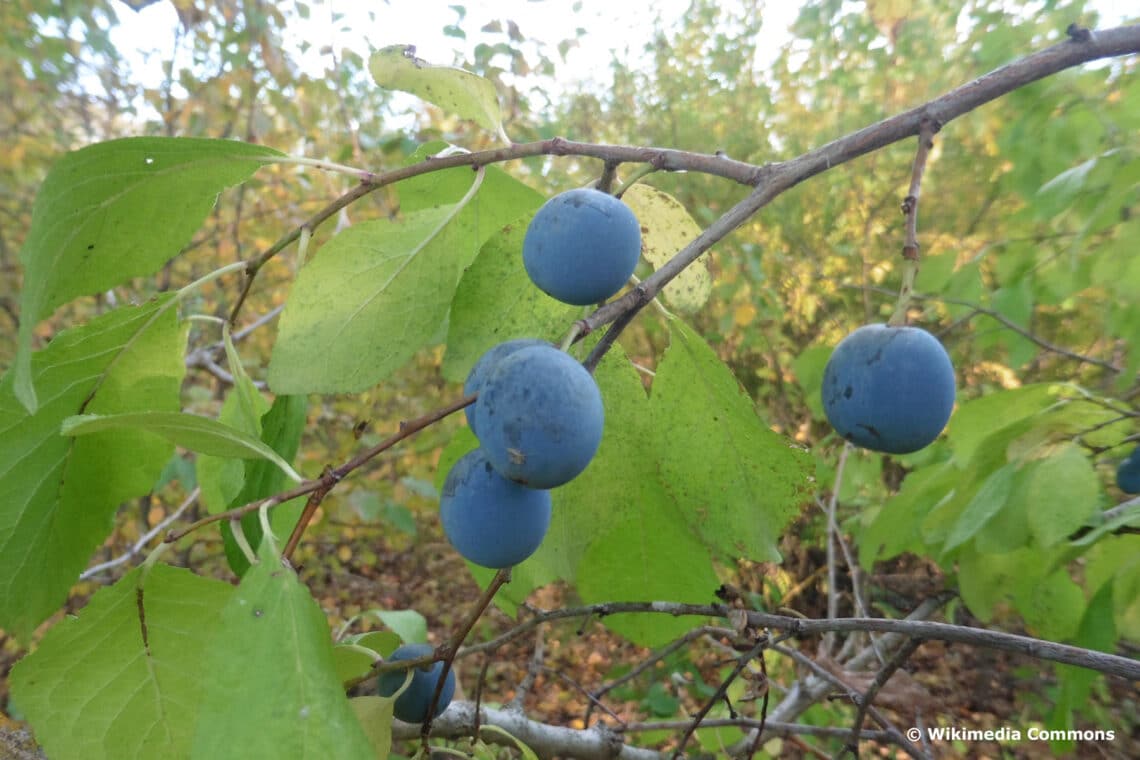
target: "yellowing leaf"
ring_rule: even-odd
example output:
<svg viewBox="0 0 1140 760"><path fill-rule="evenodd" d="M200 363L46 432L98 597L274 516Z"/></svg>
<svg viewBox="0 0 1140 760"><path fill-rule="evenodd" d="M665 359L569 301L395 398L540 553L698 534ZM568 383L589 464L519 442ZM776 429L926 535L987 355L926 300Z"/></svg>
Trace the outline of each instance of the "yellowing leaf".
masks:
<svg viewBox="0 0 1140 760"><path fill-rule="evenodd" d="M757 315L757 309L755 305L749 302L737 305L733 312L733 320L735 325L741 327L745 326L751 323Z"/></svg>
<svg viewBox="0 0 1140 760"><path fill-rule="evenodd" d="M404 91L417 96L449 112L473 121L485 128L495 132L506 142L510 142L502 129L500 108L494 85L488 80L469 71L455 67L431 64L415 56L415 45L393 45L377 51L370 57L369 68L376 83L384 88Z"/></svg>
<svg viewBox="0 0 1140 760"><path fill-rule="evenodd" d="M656 270L671 259L674 255L700 234L701 230L681 203L667 193L642 184L636 184L624 191L623 200L635 213L641 224L643 256ZM663 291L664 298L669 305L681 312L693 312L702 307L711 294L712 282L706 256L698 259L681 272Z"/></svg>

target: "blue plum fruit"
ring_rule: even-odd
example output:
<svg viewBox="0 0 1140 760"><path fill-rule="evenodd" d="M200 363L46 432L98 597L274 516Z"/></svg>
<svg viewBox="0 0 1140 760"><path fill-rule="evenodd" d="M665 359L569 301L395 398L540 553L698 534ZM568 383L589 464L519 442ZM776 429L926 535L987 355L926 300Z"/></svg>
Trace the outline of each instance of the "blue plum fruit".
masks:
<svg viewBox="0 0 1140 760"><path fill-rule="evenodd" d="M454 547L465 559L484 567L499 569L513 566L523 561L537 550L548 530L551 518L551 497L549 492L525 487L502 477L487 461L484 451L480 448L468 453L456 462L447 475L441 497L441 521L445 535Z"/></svg>
<svg viewBox="0 0 1140 760"><path fill-rule="evenodd" d="M593 189L574 189L553 197L542 206L530 222L524 238L523 259L526 271L537 287L554 298L573 305L588 305L603 301L619 291L634 272L641 251L641 235L639 222L630 208L612 195Z"/></svg>
<svg viewBox="0 0 1140 760"><path fill-rule="evenodd" d="M604 414L600 392L591 374L574 358L554 347L538 346L519 350L497 363L486 376L475 412L479 441L491 465L504 477L533 488L547 489L561 486L583 472L596 453L602 437Z"/></svg>
<svg viewBox="0 0 1140 760"><path fill-rule="evenodd" d="M414 668L412 679L406 690L394 702L394 716L407 723L422 723L427 719L429 706L443 669L442 661ZM382 673L379 678L379 695L389 697L396 693L405 682L407 670L398 670ZM387 658L388 662L412 660L431 654L434 648L426 644L407 644L399 647ZM446 709L454 696L456 681L454 670L449 670L433 716L438 716Z"/></svg>
<svg viewBox="0 0 1140 760"><path fill-rule="evenodd" d="M1140 494L1140 445L1133 452L1120 463L1116 474L1117 484L1121 491L1128 494Z"/></svg>
<svg viewBox="0 0 1140 760"><path fill-rule="evenodd" d="M547 342L536 339L516 339L497 344L487 351L479 358L467 376L463 389L465 395L470 395L479 391L489 370L502 359L520 349L532 346L550 346ZM478 436L474 418L474 409L478 402L464 409L469 427Z"/></svg>
<svg viewBox="0 0 1140 760"><path fill-rule="evenodd" d="M884 453L901 454L920 450L935 440L948 422L955 399L955 377L951 360L942 345L933 335L919 328L874 324L860 327L841 341L830 357L824 371L822 393L823 405L829 422L840 435L857 446Z"/></svg>

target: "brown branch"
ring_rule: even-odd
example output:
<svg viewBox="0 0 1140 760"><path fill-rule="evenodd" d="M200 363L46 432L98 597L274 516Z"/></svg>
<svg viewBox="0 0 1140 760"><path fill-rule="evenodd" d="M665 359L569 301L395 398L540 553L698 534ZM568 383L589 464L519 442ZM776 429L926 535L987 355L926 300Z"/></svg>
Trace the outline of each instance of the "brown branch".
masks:
<svg viewBox="0 0 1140 760"><path fill-rule="evenodd" d="M904 260L901 283L894 313L887 323L896 326L905 325L919 267L919 245L917 235L919 199L922 180L933 144L933 137L941 126L932 119L923 119L919 124L918 145L912 168L910 187L900 207L905 216L905 237L902 253Z"/></svg>
<svg viewBox="0 0 1140 760"><path fill-rule="evenodd" d="M664 171L688 171L723 177L756 189L725 214L640 285L585 318L583 335L626 314L631 318L667 284L698 257L783 192L813 176L922 132L923 124L942 125L1012 91L1063 70L1095 60L1140 52L1140 24L1099 31L1063 42L1003 66L918 107L869 126L788 161L759 166L717 155L661 148L592 144L558 138L482 151L435 157L385 173L362 172L360 184L325 207L254 259L246 269L246 281L229 318L233 322L244 303L260 268L307 230L311 232L342 209L376 189L417 175L463 166L477 167L540 155L593 157L613 166L623 163L642 163Z"/></svg>
<svg viewBox="0 0 1140 760"><path fill-rule="evenodd" d="M763 679L763 691L761 699L760 717L757 722L758 724L750 742L745 745L743 756L744 760L752 760L760 746L761 740L766 730L771 690L771 685L769 681L765 653L761 652L757 659L760 665L761 675Z"/></svg>
<svg viewBox="0 0 1140 760"><path fill-rule="evenodd" d="M542 141L512 145L508 147L436 157L431 156L420 162L382 173L362 172L360 183L321 209L300 225L279 239L250 262L245 271L246 277L242 290L230 314L231 324L235 321L249 294L256 276L265 264L298 239L305 230L311 232L343 209L377 189L417 176L437 171L468 166L476 168L488 165L542 155L559 156L571 155L598 158L610 172L622 163L643 163L663 171L690 171L719 176L749 186L756 186L762 167L714 155L672 149L588 143L572 141L557 137Z"/></svg>
<svg viewBox="0 0 1140 760"><path fill-rule="evenodd" d="M451 638L448 643L437 651L436 658L442 661L443 666L427 710L427 717L420 728L425 757L431 754L427 744L431 731L435 709L444 688L446 677L450 670L461 645L502 586L511 580L511 568L505 568L498 571L475 604L464 622Z"/></svg>
<svg viewBox="0 0 1140 760"><path fill-rule="evenodd" d="M165 543L171 543L206 525L223 520L239 518L264 506L273 507L299 497L308 495L323 490L321 499L341 480L353 471L383 452L434 423L474 402L477 396L472 394L411 421L401 422L398 432L381 442L359 454L337 468L327 469L319 478L307 481L293 488L265 499L261 499L236 508L202 518L178 531L171 531L165 538Z"/></svg>
<svg viewBox="0 0 1140 760"><path fill-rule="evenodd" d="M908 194L904 200L901 207L906 219L906 226L903 254L904 258L913 261L919 261L919 244L917 238L917 226L919 199L922 180L933 143L933 136L940 130L940 124L927 118L920 123L918 139L918 146L912 169L912 175Z"/></svg>

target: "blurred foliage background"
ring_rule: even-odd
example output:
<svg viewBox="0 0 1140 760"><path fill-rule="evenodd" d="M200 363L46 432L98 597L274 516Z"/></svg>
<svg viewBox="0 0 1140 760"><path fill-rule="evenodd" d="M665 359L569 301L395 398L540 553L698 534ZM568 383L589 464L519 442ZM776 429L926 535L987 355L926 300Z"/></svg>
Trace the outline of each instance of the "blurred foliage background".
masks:
<svg viewBox="0 0 1140 760"><path fill-rule="evenodd" d="M757 164L789 158L945 92L1014 58L1061 40L1071 21L1096 28L1097 13L1080 0L1025 3L999 0L822 0L803 4L777 50L762 48L769 9L760 0L693 0L676 19L646 9L633 54L612 53L605 80L569 84L561 77L568 53L592 34L575 3L545 0L549 13L565 15L563 39L541 39L508 17L476 27L460 2L437 25L458 51L450 62L489 77L499 89L507 132L516 143L553 136L724 153ZM923 188L919 233L923 259L912 321L938 334L956 361L962 401L1040 381L1070 381L1119 400L1127 435L1135 433L1140 357L1139 192L1140 79L1134 57L1062 72L956 120L938 134ZM325 68L313 72L311 44L297 41L296 25L321 15L345 25L332 2L248 0L7 0L0 13L0 312L0 367L13 354L20 276L18 256L38 182L62 152L96 141L141 134L235 138L379 171L399 165L419 144L440 138L472 150L494 146L494 136L420 102L377 89L366 71L369 50L330 46L316 51ZM909 181L914 145L910 140L837 168L786 193L710 252L715 296L691 319L755 400L770 426L821 453L820 482L828 485L839 444L822 418L817 388L830 347L860 323L885 320L893 306L904 231L899 205ZM57 323L85 319L108 304L137 300L263 250L351 185L341 176L275 166L227 194L192 245L159 276L61 310ZM432 528L436 458L460 423L451 419L395 451L363 480L335 493L322 518L343 540L382 527L386 551L403 552ZM458 393L438 372L442 350L429 350L385 384L353 398L324 398L311 414L300 462L313 472ZM141 82L111 31L125 18L156 3L172 5L179 20L156 45L167 50L158 85ZM897 490L906 470L923 465L922 452L900 462L860 452L851 456L841 497L848 521ZM700 224L707 224L749 191L722 179L691 174L655 174L645 180L679 198ZM539 157L505 167L545 194L589 182L601 170L597 162ZM177 493L160 494L125 513L105 556L113 556L177 503ZM636 362L652 368L669 338L659 323L643 318L622 339ZM293 272L276 259L245 313L251 321L280 305ZM200 366L187 376L187 407L216 413L225 384ZM380 191L342 213L337 225L398 212L394 195ZM242 350L251 376L262 378L273 331L270 326L248 336ZM193 309L225 317L238 294L234 289L208 288ZM1111 440L1089 450L1106 485L1123 449ZM377 546L326 555L330 577L348 562L376 562ZM362 609L361 599L322 598L344 620ZM790 546L823 534L822 518L813 511ZM431 593L430 559L407 588ZM193 470L174 464L170 480L188 491ZM1118 372L1049 349L1053 346L1115 366ZM793 579L815 571L810 562L786 569ZM220 543L198 547L205 557L220 557ZM316 233L316 245L334 232L330 224Z"/></svg>

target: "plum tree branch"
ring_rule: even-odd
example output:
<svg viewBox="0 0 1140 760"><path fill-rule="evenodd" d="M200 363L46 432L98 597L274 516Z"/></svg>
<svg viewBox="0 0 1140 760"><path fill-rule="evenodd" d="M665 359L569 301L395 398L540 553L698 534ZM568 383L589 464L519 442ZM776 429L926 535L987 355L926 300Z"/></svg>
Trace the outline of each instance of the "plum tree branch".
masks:
<svg viewBox="0 0 1140 760"><path fill-rule="evenodd" d="M769 715L770 720L781 722L789 722L794 720L836 686L836 677L805 656L803 662L812 672L794 682L787 688L783 697ZM944 593L925 599L907 615L907 621L926 620L954 596ZM845 669L856 670L862 669L873 661L877 655L871 647L867 647L842 663ZM888 651L904 642L906 637L897 633L889 633L880 638L879 646ZM802 657L794 648L776 646L772 650L793 658ZM868 712L879 721L883 718L871 707Z"/></svg>
<svg viewBox="0 0 1140 760"><path fill-rule="evenodd" d="M398 431L388 438L362 452L338 467L326 469L319 478L307 481L293 488L264 499L260 499L238 507L202 518L178 531L171 531L164 540L167 544L171 543L206 525L223 520L239 518L263 506L274 507L298 497L310 495L324 488L325 494L346 476L383 452L447 416L473 403L477 396L469 395L413 420L400 423Z"/></svg>
<svg viewBox="0 0 1140 760"><path fill-rule="evenodd" d="M1063 70L1095 60L1140 53L1140 24L1098 31L1081 40L1070 39L1007 64L922 105L854 132L788 161L769 164L760 169L754 190L708 227L668 262L623 296L602 306L583 320L588 331L596 329L644 306L685 268L706 251L785 191L808 179L854 159L920 133L923 124L931 122L944 126L952 120L1010 92Z"/></svg>
<svg viewBox="0 0 1140 760"><path fill-rule="evenodd" d="M697 639L707 635L733 638L736 632L725 627L707 626L700 626L690 630L683 635L650 654L626 673L605 684L593 692L584 719L584 724L589 725L595 701L599 700L609 692L633 680L671 654Z"/></svg>
<svg viewBox="0 0 1140 760"><path fill-rule="evenodd" d="M450 153L444 156L430 156L423 161L386 172L375 173L359 170L360 183L329 203L300 225L281 237L247 264L242 289L229 317L231 324L235 321L249 294L261 268L305 233L309 233L350 205L376 190L403 180L433 172L462 167L480 168L488 165L542 155L592 157L603 161L605 166L614 168L623 163L641 163L662 171L690 171L718 176L754 187L760 177L761 167L715 154L707 154L673 149L600 144L573 141L557 137L546 140L481 151ZM295 158L286 158L285 163L299 163ZM318 166L320 162L302 162Z"/></svg>
<svg viewBox="0 0 1140 760"><path fill-rule="evenodd" d="M819 635L831 631L847 633L858 632L891 633L922 640L939 640L1019 653L1039 659L1080 667L1131 680L1140 679L1140 661L1120 656L1020 635L945 623L877 618L861 618L811 619L747 611L747 621L750 626L785 631L797 636ZM647 613L706 618L727 618L730 609L722 605L705 605L658 601L654 602L608 602L542 612L492 640L461 649L460 656L496 649L539 625L557 620L607 616L619 613Z"/></svg>

